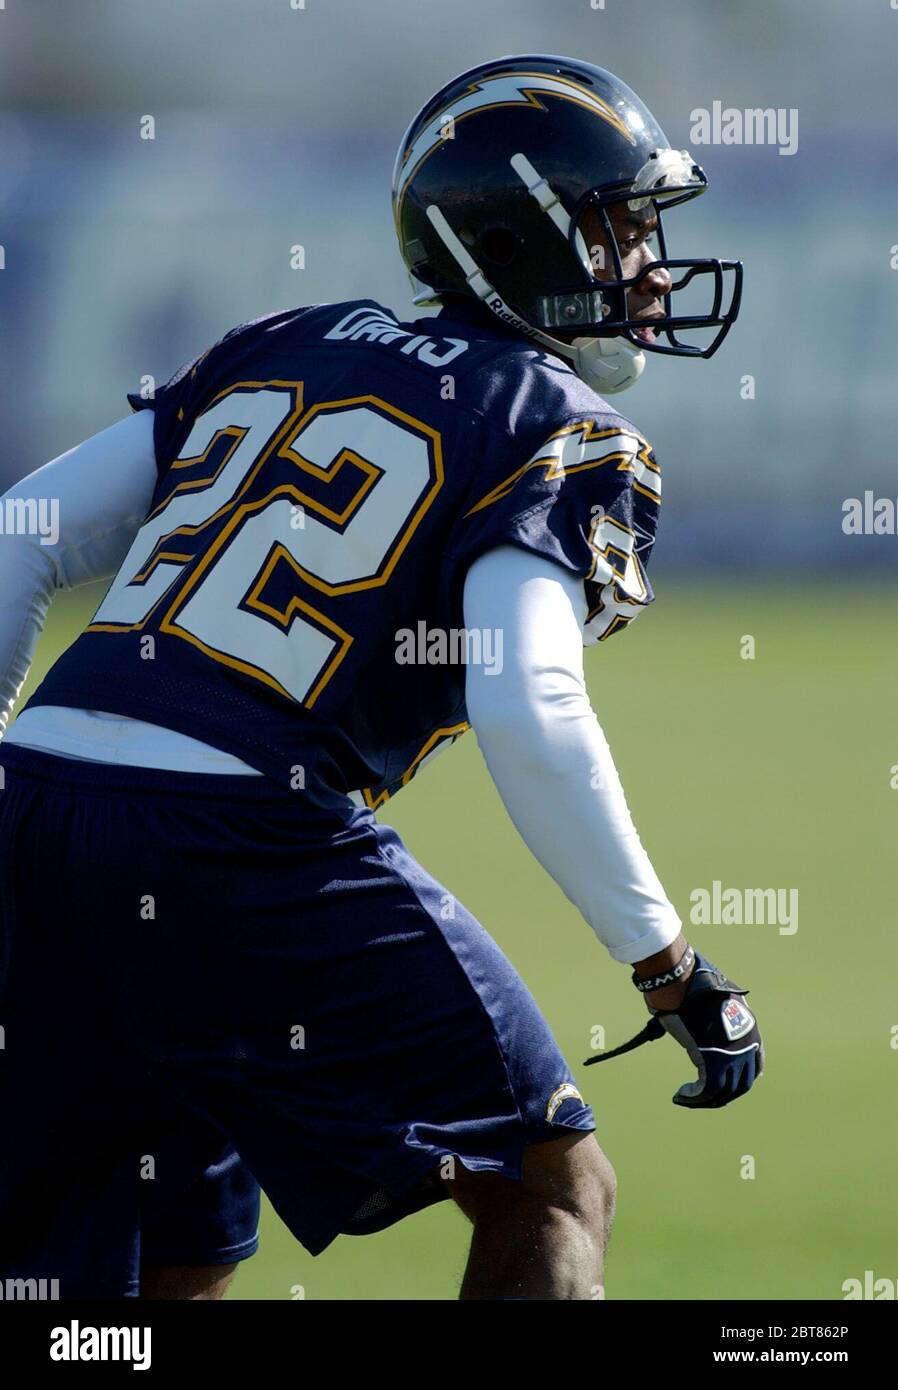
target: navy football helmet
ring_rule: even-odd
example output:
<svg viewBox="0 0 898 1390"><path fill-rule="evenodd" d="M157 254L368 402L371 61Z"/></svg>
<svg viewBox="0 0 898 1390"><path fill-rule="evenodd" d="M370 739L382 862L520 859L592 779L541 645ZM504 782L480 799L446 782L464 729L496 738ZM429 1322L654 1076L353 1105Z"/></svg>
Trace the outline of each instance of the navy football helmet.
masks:
<svg viewBox="0 0 898 1390"><path fill-rule="evenodd" d="M641 374L645 352L710 357L721 344L740 310L742 264L713 258L671 259L668 255L660 212L704 193L708 179L687 151L673 150L651 112L621 80L601 68L577 60L542 55L504 58L475 67L446 85L418 112L401 143L393 175L393 208L402 254L417 290L416 303L433 303L455 293L478 298L497 316L567 360L582 377L603 393L627 388ZM627 279L608 210L626 203L632 212L657 216L655 260ZM663 266L671 277L662 317L636 317L629 301L647 274ZM613 262L596 264L596 248L588 246L584 221L600 228Z"/></svg>

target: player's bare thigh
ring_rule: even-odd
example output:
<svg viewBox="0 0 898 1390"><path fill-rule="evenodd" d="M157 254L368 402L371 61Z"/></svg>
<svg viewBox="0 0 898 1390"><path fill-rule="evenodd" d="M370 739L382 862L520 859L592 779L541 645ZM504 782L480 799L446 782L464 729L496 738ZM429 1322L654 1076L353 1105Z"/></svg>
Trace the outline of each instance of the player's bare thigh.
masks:
<svg viewBox="0 0 898 1390"><path fill-rule="evenodd" d="M140 1299L155 1301L166 1300L220 1301L235 1276L237 1264L205 1266L176 1266L142 1269Z"/></svg>

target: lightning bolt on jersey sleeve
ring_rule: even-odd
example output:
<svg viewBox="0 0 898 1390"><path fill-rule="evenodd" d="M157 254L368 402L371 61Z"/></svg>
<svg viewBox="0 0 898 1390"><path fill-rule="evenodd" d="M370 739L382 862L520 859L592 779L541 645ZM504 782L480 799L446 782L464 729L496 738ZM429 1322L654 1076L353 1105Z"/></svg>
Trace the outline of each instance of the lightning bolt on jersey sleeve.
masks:
<svg viewBox="0 0 898 1390"><path fill-rule="evenodd" d="M147 512L157 478L151 418L131 415L35 471L8 490L0 500L0 729L5 729L16 698L27 675L53 593L114 575Z"/></svg>
<svg viewBox="0 0 898 1390"><path fill-rule="evenodd" d="M452 553L463 566L492 548L509 543L544 557L580 577L585 586L587 606L583 621L583 638L587 645L604 639L629 624L654 597L645 571L654 540L661 490L660 469L651 447L626 421L611 418L608 422L579 418L554 431L525 462L478 496L462 515Z"/></svg>
<svg viewBox="0 0 898 1390"><path fill-rule="evenodd" d="M468 714L489 770L510 817L531 851L580 911L615 960L631 963L661 950L675 940L682 927L636 831L605 735L591 706L584 682L582 627L587 615L585 597L579 579L554 563L510 546L484 554L469 570L463 592L466 626L503 632L503 664L500 672L476 664L467 668L466 691Z"/></svg>

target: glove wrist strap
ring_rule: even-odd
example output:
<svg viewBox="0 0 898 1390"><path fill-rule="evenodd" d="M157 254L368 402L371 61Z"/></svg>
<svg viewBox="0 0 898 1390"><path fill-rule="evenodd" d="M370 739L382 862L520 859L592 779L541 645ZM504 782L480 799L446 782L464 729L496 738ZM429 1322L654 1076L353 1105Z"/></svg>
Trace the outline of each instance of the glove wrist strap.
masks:
<svg viewBox="0 0 898 1390"><path fill-rule="evenodd" d="M640 978L634 970L631 978L633 983L639 992L644 994L681 981L691 970L695 961L695 952L692 947L687 945L686 949L676 964L663 972L647 978Z"/></svg>

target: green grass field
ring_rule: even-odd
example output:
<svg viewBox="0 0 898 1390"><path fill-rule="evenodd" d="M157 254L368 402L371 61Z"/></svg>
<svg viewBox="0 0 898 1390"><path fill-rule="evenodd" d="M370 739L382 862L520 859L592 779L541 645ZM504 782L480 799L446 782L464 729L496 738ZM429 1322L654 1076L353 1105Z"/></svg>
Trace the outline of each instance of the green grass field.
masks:
<svg viewBox="0 0 898 1390"><path fill-rule="evenodd" d="M853 586L776 587L747 581L737 587L692 589L662 581L660 601L628 632L586 655L590 687L644 841L695 943L751 993L765 1036L767 1071L749 1097L722 1111L691 1113L672 1106L670 1096L692 1074L685 1054L667 1039L598 1068L583 1070L593 1024L604 1025L608 1048L633 1035L647 1016L623 966L613 963L576 912L530 856L506 818L471 733L430 767L384 812L419 859L483 921L534 990L597 1116L599 1139L619 1174L618 1213L606 1267L609 1299L839 1299L843 1280L868 1270L898 1279L896 1183L898 1172L898 1057L889 1031L898 1024L896 903L898 791L890 788L890 768L898 762L895 710L898 597ZM296 1285L312 1300L429 1300L454 1298L466 1254L467 1227L446 1202L375 1237L341 1239L313 1261L268 1210L261 1252L240 1270L233 1298L289 1300ZM731 888L797 888L799 930L789 937L772 925L688 927L689 893L716 880ZM34 675L68 642L96 596L87 592L52 613ZM755 636L756 659L740 659L742 634ZM746 1155L754 1158L755 1179L739 1176Z"/></svg>

